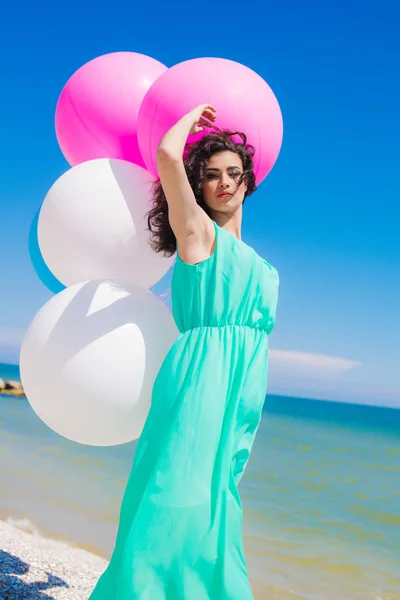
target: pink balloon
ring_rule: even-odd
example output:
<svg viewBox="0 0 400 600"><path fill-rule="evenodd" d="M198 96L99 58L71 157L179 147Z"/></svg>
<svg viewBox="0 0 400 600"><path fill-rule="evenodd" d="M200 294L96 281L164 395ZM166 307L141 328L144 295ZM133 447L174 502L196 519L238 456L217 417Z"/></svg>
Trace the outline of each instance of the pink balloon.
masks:
<svg viewBox="0 0 400 600"><path fill-rule="evenodd" d="M100 158L113 158L126 160L145 167L139 148L137 138L137 122L140 105L147 91L157 78L167 70L166 66L151 57L133 52L115 52L98 57L85 64L72 75L64 87L58 100L55 117L56 135L61 149L71 167L88 160Z"/></svg>
<svg viewBox="0 0 400 600"><path fill-rule="evenodd" d="M183 115L199 104L209 103L215 106L217 113L217 120L215 124L218 128L243 131L247 136L248 142L255 147L254 167L257 183L261 182L271 170L278 156L282 144L283 128L282 115L277 99L268 84L256 73L244 65L230 60L218 58L197 58L180 63L170 68L156 80L145 96L139 111L137 132L140 151L147 168L154 176L158 176L156 162L156 151L163 136ZM188 143L195 141L213 129L205 129L204 131L188 137Z"/></svg>

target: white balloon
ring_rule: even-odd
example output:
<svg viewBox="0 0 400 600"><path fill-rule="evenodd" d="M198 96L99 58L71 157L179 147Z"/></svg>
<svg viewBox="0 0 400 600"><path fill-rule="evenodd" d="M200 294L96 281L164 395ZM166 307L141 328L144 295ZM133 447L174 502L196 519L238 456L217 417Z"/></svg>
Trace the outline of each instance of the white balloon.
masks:
<svg viewBox="0 0 400 600"><path fill-rule="evenodd" d="M43 201L38 220L38 242L43 259L54 276L66 286L87 280L112 278L150 288L164 276L175 260L174 256L165 258L162 253L157 253L150 247L150 235L145 214L151 207L151 187L154 181L152 175L140 166L123 160L103 158L84 162L65 172L52 186Z"/></svg>
<svg viewBox="0 0 400 600"><path fill-rule="evenodd" d="M21 379L27 399L38 416L53 430L72 441L95 446L109 446L129 442L140 436L149 411L153 384L164 359L179 333L169 308L152 292L133 284L129 285L116 281L101 280L81 282L69 287L52 297L38 312L27 330L21 347L20 362Z"/></svg>

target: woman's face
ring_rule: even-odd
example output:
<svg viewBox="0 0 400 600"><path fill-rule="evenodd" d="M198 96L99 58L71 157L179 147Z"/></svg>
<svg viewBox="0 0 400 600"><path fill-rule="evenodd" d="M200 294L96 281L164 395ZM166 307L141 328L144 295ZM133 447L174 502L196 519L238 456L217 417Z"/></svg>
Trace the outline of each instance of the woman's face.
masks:
<svg viewBox="0 0 400 600"><path fill-rule="evenodd" d="M234 212L243 202L247 187L245 181L238 185L241 176L243 172L242 160L238 154L230 151L223 151L212 156L209 160L206 168L205 179L203 183L203 197L206 205L210 208L220 212Z"/></svg>

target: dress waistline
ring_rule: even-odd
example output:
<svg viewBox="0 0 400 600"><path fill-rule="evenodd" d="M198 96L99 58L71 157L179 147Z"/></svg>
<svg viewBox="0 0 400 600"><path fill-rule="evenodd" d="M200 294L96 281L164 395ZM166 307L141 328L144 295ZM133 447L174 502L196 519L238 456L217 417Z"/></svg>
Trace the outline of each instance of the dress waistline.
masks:
<svg viewBox="0 0 400 600"><path fill-rule="evenodd" d="M267 331L265 329L258 326L246 324L238 324L234 323L232 324L224 324L212 325L194 326L184 330L180 333L185 333L189 332L193 330L202 329L220 329L234 327L251 329L258 330L263 333L267 335Z"/></svg>

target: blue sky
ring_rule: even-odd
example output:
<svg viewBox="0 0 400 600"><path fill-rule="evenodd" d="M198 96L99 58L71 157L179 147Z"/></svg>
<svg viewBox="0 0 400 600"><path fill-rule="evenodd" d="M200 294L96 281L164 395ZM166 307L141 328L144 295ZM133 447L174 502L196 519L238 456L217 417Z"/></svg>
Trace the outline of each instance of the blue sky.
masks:
<svg viewBox="0 0 400 600"><path fill-rule="evenodd" d="M245 205L242 238L279 269L281 284L276 328L270 338L270 392L400 407L400 211L399 150L400 128L400 86L398 74L400 8L387 0L376 3L338 0L334 3L286 2L187 4L115 2L100 9L98 3L34 4L24 1L12 9L9 4L0 23L0 40L2 60L0 106L1 209L0 262L3 283L0 304L0 361L16 363L23 334L38 310L52 295L38 278L30 263L27 243L30 224L52 183L69 168L58 146L54 129L54 111L60 91L73 72L94 57L113 51L134 51L149 55L169 66L194 57L213 56L237 60L258 72L271 85L281 105L285 127L282 151L273 171ZM169 287L170 273L153 289L157 294Z"/></svg>

